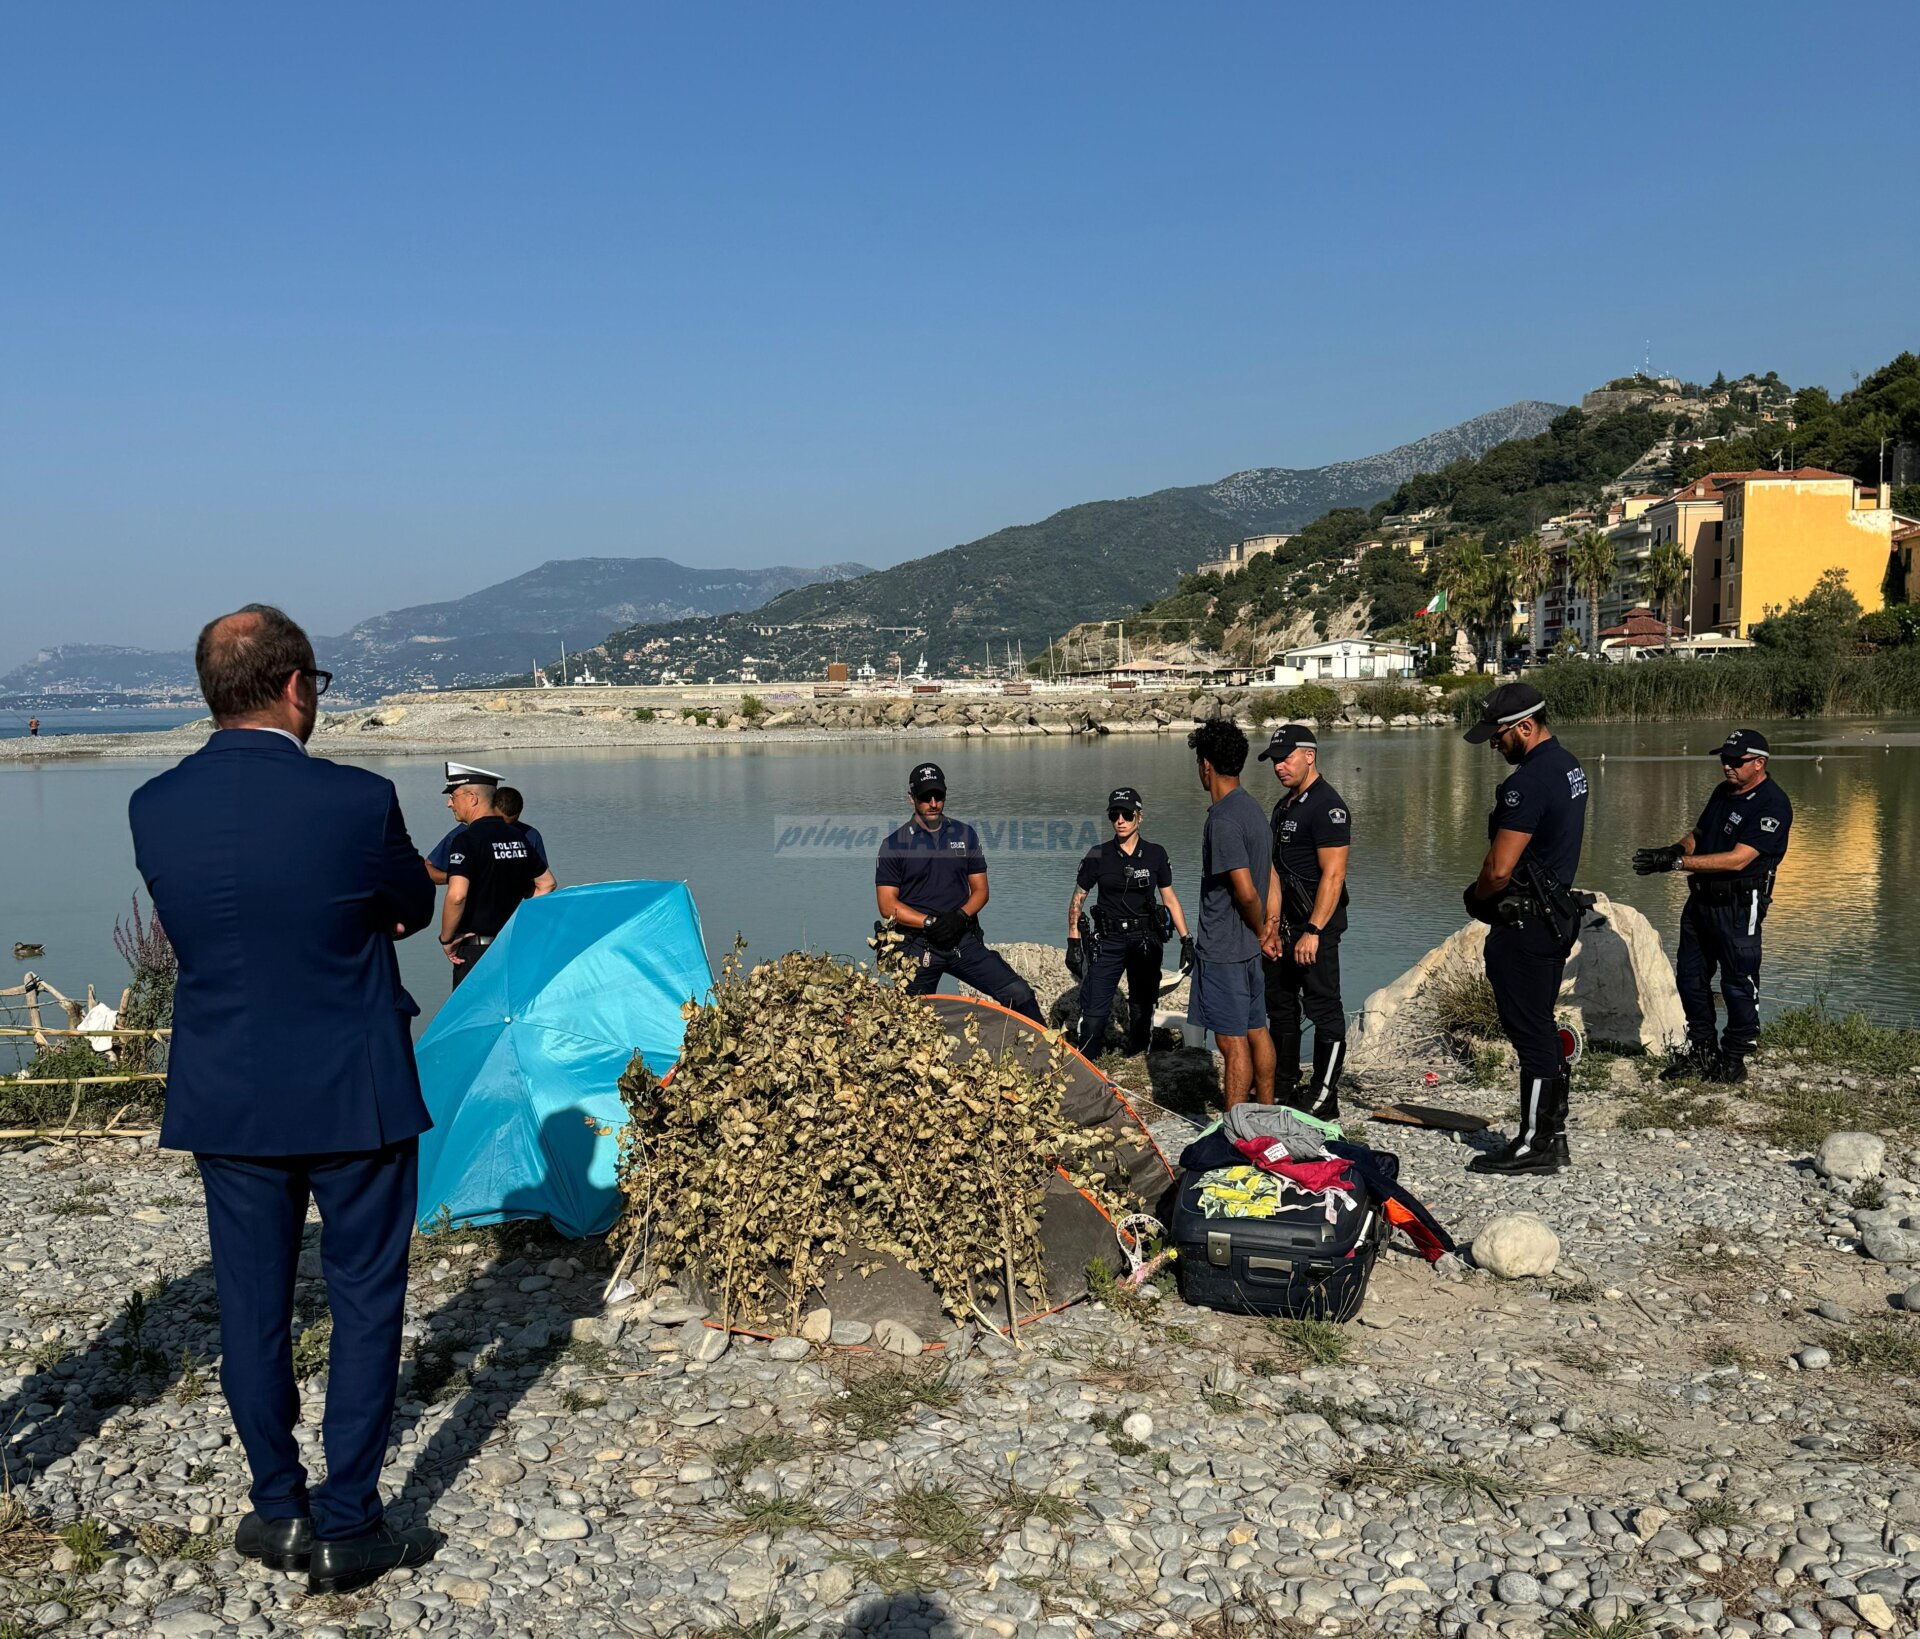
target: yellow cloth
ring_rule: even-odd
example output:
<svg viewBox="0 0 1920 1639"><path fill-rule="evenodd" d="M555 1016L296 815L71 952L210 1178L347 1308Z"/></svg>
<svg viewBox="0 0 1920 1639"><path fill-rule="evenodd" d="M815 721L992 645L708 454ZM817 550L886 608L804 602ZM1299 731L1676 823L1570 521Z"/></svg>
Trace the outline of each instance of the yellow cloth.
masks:
<svg viewBox="0 0 1920 1639"><path fill-rule="evenodd" d="M1281 1207L1286 1184L1280 1176L1252 1166L1236 1166L1209 1171L1200 1180L1199 1205L1207 1216L1238 1218L1272 1218Z"/></svg>

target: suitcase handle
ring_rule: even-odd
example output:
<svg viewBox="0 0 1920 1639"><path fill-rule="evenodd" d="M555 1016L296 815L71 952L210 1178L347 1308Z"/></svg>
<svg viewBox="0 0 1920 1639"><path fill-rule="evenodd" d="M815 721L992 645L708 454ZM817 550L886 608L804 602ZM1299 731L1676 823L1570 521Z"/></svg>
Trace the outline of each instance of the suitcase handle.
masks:
<svg viewBox="0 0 1920 1639"><path fill-rule="evenodd" d="M1315 1261L1297 1265L1286 1260L1250 1256L1247 1260L1247 1268L1250 1274L1277 1272L1289 1278L1296 1274L1303 1274L1312 1279L1326 1279L1336 1272L1338 1265L1331 1262Z"/></svg>

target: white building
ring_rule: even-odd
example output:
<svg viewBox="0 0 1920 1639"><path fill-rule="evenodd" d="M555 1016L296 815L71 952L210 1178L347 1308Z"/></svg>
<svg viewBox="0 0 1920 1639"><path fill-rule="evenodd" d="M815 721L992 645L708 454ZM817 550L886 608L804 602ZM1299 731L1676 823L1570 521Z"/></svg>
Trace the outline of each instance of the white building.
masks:
<svg viewBox="0 0 1920 1639"><path fill-rule="evenodd" d="M1279 657L1280 665L1298 670L1306 680L1319 682L1350 681L1413 677L1416 670L1415 654L1411 645L1366 638L1348 638L1328 641L1286 651Z"/></svg>

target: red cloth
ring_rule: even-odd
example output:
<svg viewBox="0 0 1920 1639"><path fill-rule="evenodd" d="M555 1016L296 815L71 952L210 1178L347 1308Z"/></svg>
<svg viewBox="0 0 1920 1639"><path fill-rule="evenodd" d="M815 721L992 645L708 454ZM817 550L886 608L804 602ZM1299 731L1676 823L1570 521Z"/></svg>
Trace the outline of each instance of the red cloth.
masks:
<svg viewBox="0 0 1920 1639"><path fill-rule="evenodd" d="M1282 1141L1270 1138L1257 1138L1248 1140L1233 1140L1234 1147L1258 1167L1282 1176L1314 1193L1321 1193L1330 1188L1346 1188L1351 1165L1342 1159L1299 1160L1289 1157Z"/></svg>

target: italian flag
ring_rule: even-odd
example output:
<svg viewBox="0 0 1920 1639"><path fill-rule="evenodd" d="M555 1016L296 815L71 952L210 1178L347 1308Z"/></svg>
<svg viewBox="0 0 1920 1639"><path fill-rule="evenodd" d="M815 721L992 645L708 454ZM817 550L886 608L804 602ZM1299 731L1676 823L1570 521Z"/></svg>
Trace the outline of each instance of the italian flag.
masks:
<svg viewBox="0 0 1920 1639"><path fill-rule="evenodd" d="M1444 612L1448 605L1448 597L1446 589L1442 588L1426 606L1416 611L1416 618Z"/></svg>

